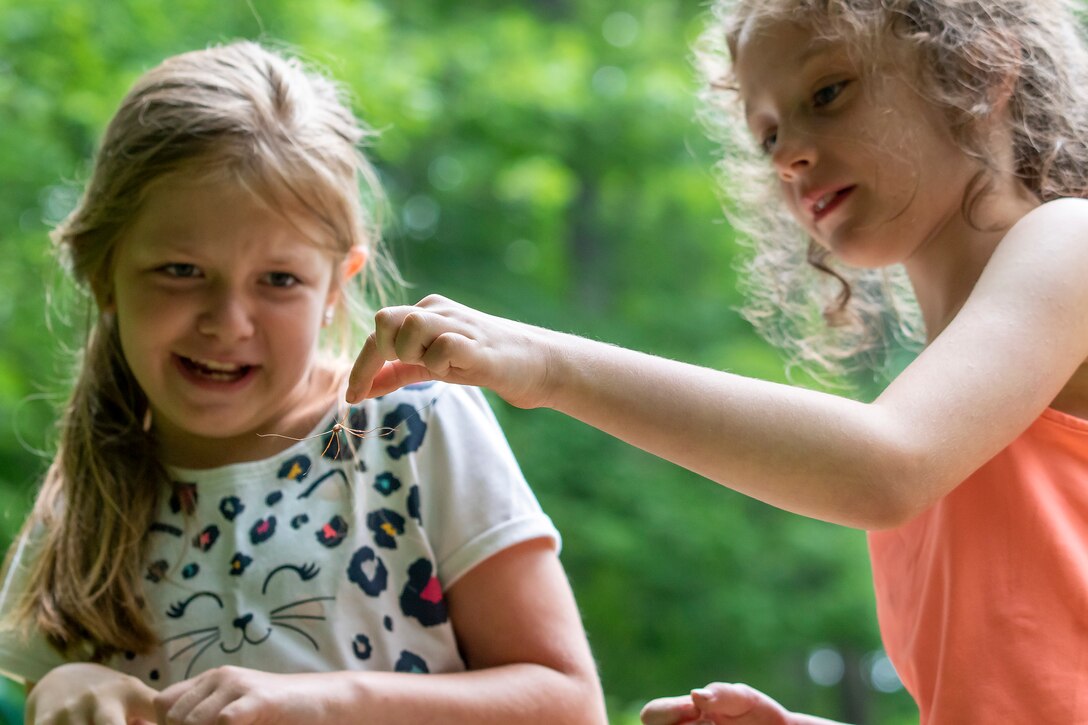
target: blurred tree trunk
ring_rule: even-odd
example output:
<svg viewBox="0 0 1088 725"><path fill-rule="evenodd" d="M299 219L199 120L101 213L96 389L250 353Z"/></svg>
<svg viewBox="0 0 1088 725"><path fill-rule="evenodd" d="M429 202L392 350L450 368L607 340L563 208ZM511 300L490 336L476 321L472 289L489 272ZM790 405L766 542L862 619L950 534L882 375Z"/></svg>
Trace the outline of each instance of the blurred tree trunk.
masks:
<svg viewBox="0 0 1088 725"><path fill-rule="evenodd" d="M574 267L571 271L577 304L586 312L596 314L604 313L611 304L612 290L609 282L610 252L595 223L597 195L597 187L593 180L583 175L581 179L581 188L571 209L570 226L570 257Z"/></svg>
<svg viewBox="0 0 1088 725"><path fill-rule="evenodd" d="M842 717L845 722L860 725L867 725L871 722L869 708L870 691L862 675L862 654L854 647L845 647L841 650L844 661L844 675L839 688Z"/></svg>

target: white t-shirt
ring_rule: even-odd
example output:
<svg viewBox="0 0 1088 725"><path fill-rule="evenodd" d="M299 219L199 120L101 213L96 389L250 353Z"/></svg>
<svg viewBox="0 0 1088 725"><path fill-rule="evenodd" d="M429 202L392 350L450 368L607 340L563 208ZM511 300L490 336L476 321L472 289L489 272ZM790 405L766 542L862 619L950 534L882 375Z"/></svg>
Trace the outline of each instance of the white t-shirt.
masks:
<svg viewBox="0 0 1088 725"><path fill-rule="evenodd" d="M559 545L559 535L528 487L485 399L477 389L431 383L410 387L350 409L331 410L312 435L271 458L204 470L170 469L173 486L151 528L144 588L153 627L161 636L161 644L146 655L119 655L107 664L159 689L215 667L228 664L275 672L359 670L449 673L465 669L446 610L444 591L478 563L511 545L546 536ZM36 681L64 660L39 637L25 638L0 632L0 672L19 681ZM0 596L0 612L10 606L34 546L21 544ZM329 432L338 420L354 431Z"/></svg>

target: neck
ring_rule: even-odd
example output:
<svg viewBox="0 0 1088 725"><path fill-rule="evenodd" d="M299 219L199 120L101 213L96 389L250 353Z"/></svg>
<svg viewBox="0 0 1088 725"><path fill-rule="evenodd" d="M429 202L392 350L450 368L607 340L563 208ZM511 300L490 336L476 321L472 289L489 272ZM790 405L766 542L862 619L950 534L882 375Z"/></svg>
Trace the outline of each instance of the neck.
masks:
<svg viewBox="0 0 1088 725"><path fill-rule="evenodd" d="M1000 180L966 212L962 209L938 229L904 264L911 281L924 321L928 343L943 331L963 306L997 247L1012 226L1040 202L1010 176Z"/></svg>

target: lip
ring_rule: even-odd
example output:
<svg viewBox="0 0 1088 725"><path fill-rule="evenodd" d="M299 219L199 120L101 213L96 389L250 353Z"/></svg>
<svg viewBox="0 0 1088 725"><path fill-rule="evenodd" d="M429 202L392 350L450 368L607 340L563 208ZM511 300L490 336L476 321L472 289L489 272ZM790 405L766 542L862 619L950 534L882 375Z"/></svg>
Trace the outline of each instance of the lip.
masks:
<svg viewBox="0 0 1088 725"><path fill-rule="evenodd" d="M233 361L217 360L210 358L190 357L174 354L173 361L175 368L184 380L200 388L221 391L232 391L247 386L261 369L259 365Z"/></svg>
<svg viewBox="0 0 1088 725"><path fill-rule="evenodd" d="M803 206L812 218L814 223L818 223L848 199L856 187L852 185L836 187L823 187L807 192L802 195Z"/></svg>

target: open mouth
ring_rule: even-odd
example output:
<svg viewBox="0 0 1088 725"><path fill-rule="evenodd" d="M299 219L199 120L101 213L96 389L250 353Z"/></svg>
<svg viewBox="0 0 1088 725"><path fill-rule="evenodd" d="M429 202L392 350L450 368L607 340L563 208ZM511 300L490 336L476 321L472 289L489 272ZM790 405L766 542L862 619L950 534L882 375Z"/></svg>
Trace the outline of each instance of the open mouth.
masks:
<svg viewBox="0 0 1088 725"><path fill-rule="evenodd" d="M195 377L209 381L226 383L235 382L242 379L252 370L254 366L203 360L199 360L178 356L181 366L189 373Z"/></svg>
<svg viewBox="0 0 1088 725"><path fill-rule="evenodd" d="M854 187L850 186L827 194L817 200L812 206L812 214L817 221L828 214L835 208L853 191Z"/></svg>

